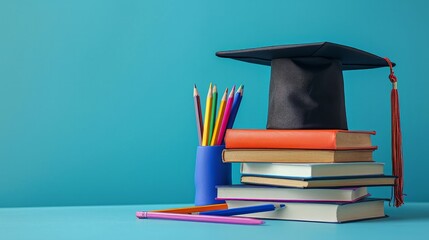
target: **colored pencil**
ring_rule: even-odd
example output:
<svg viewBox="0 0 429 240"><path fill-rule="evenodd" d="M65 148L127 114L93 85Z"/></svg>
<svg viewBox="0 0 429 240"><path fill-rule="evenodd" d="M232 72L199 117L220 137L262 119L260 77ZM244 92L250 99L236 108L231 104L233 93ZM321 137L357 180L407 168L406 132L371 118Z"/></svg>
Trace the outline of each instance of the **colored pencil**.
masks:
<svg viewBox="0 0 429 240"><path fill-rule="evenodd" d="M201 212L219 210L223 210L228 208L227 204L225 203L220 204L207 205L199 206L193 206L189 207L177 208L167 209L151 211L153 212L157 212L174 213L189 214L197 212Z"/></svg>
<svg viewBox="0 0 429 240"><path fill-rule="evenodd" d="M213 135L210 144L212 146L216 145L222 119L223 119L224 112L226 104L228 92L228 88L227 88L224 93L220 102L219 109L215 125L213 132Z"/></svg>
<svg viewBox="0 0 429 240"><path fill-rule="evenodd" d="M262 204L264 205L251 206L236 208L220 210L207 211L199 213L199 215L223 216L229 216L247 214L261 212L273 211L285 207L285 204Z"/></svg>
<svg viewBox="0 0 429 240"><path fill-rule="evenodd" d="M228 98L228 99L224 113L224 114L219 132L219 135L217 139L217 144L215 145L221 145L225 134L227 125L231 110L234 98L235 84L232 89Z"/></svg>
<svg viewBox="0 0 429 240"><path fill-rule="evenodd" d="M212 99L212 106L210 122L210 128L209 133L208 144L206 145L210 145L213 134L213 130L214 128L216 115L217 101L218 94L216 85L215 84L213 88Z"/></svg>
<svg viewBox="0 0 429 240"><path fill-rule="evenodd" d="M200 101L200 97L198 93L196 85L194 83L194 89L193 93L194 101L195 112L197 129L198 139L198 144L201 145L202 141L203 126L202 117L201 106Z"/></svg>
<svg viewBox="0 0 429 240"><path fill-rule="evenodd" d="M265 223L264 221L257 219L248 218L240 217L236 217L214 216L197 215L183 214L171 213L155 212L137 212L135 217L142 219L155 219L178 220L185 221L206 222L236 224L257 225Z"/></svg>
<svg viewBox="0 0 429 240"><path fill-rule="evenodd" d="M206 146L208 145L208 141L210 125L212 100L213 99L212 92L212 85L210 82L210 84L206 101L206 106L205 110L204 123L203 131L202 146Z"/></svg>
<svg viewBox="0 0 429 240"><path fill-rule="evenodd" d="M234 100L231 111L227 126L227 129L229 129L233 128L233 125L235 121L236 116L240 106L241 100L242 99L244 86L242 85L240 85L235 95Z"/></svg>

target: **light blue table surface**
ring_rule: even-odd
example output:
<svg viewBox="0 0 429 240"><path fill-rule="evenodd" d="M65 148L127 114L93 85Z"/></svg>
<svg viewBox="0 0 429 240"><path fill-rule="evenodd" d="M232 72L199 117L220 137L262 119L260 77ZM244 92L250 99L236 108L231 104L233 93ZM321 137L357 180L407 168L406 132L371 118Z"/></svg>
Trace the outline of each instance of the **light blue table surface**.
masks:
<svg viewBox="0 0 429 240"><path fill-rule="evenodd" d="M134 212L144 210L163 209L173 207L187 206L183 204L177 205L146 205L112 206L66 207L16 208L6 208L0 209L0 240L29 239L41 239L45 240L54 239L107 239L214 239L218 240L229 239L323 239L403 239L429 239L429 203L407 203L402 207L398 209L391 207L386 207L386 213L391 217L382 219L340 224L335 224L283 221L267 220L264 225L253 226L161 220L146 219L142 220L136 219Z"/></svg>

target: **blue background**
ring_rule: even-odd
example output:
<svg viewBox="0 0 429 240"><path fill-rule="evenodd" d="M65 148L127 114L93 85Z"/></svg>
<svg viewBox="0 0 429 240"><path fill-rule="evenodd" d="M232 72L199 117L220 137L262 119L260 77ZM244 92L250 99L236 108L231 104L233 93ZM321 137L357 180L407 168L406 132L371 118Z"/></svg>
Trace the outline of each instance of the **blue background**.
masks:
<svg viewBox="0 0 429 240"><path fill-rule="evenodd" d="M201 95L205 96L209 82L215 82L221 90L234 84L245 84L245 93L235 127L240 128L265 128L270 68L216 57L215 51L285 44L330 41L355 47L383 56L387 56L397 63L396 72L399 82L404 149L406 201L429 201L429 194L425 178L429 164L426 157L429 111L427 96L429 85L427 78L429 33L427 29L429 3L425 1L299 1L159 1L0 1L0 207L28 206L167 203L192 203L194 193L193 176L197 138L193 108L192 87L195 82L199 88ZM386 173L390 172L390 85L387 68L344 73L349 129L377 130L373 143L379 146L374 159L387 163ZM389 196L390 192L385 189L375 189L376 194ZM234 180L238 181L238 168L234 164Z"/></svg>

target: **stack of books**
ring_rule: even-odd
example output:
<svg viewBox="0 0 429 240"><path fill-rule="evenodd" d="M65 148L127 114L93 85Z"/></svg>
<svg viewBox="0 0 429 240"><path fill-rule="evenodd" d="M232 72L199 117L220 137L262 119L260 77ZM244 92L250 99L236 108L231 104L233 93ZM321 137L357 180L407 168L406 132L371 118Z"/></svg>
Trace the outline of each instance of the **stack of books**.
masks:
<svg viewBox="0 0 429 240"><path fill-rule="evenodd" d="M282 202L286 204L285 208L270 212L255 213L243 215L258 218L326 222L344 222L384 217L384 199L369 198L367 186L393 186L395 177L383 175L385 165L373 161L373 152L378 148L371 143L371 136L376 132L366 131L326 130L261 130L231 129L226 132L225 142L226 148L223 152L222 158L224 162L234 163L241 163L241 185L223 186L218 186L218 199L225 200L230 208Z"/></svg>

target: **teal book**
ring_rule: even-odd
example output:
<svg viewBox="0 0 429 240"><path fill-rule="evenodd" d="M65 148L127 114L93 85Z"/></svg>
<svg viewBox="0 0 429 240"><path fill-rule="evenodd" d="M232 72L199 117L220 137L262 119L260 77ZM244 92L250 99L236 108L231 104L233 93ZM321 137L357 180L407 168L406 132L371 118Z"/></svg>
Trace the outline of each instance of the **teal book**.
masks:
<svg viewBox="0 0 429 240"><path fill-rule="evenodd" d="M249 185L224 185L220 186L217 186L217 199L222 200L244 200L267 201L303 202L353 202L369 196L367 187L345 188L317 188L311 189L291 188L267 186Z"/></svg>
<svg viewBox="0 0 429 240"><path fill-rule="evenodd" d="M245 217L265 219L300 221L320 222L331 223L341 223L371 219L386 217L384 210L384 205L385 199L373 199L369 198L361 201L349 203L335 203L317 202L313 203L291 202L286 202L284 208L269 212L265 212L245 214L239 216ZM228 208L234 208L267 204L272 202L260 201L249 201L227 200Z"/></svg>
<svg viewBox="0 0 429 240"><path fill-rule="evenodd" d="M304 178L327 177L363 176L376 175L383 175L384 171L384 163L368 162L352 162L350 163L333 163L329 164L319 163L309 163L305 164L289 163L241 163L241 174L246 175L253 175L277 177Z"/></svg>

